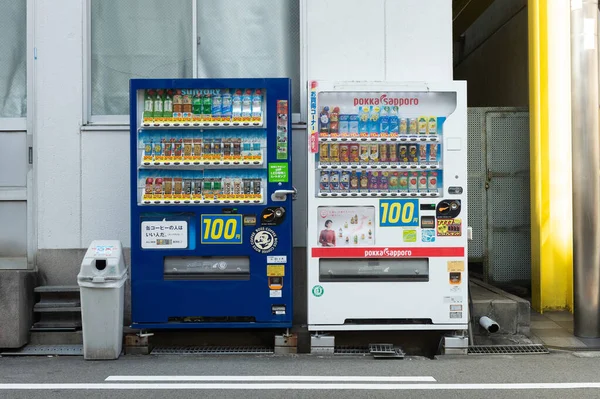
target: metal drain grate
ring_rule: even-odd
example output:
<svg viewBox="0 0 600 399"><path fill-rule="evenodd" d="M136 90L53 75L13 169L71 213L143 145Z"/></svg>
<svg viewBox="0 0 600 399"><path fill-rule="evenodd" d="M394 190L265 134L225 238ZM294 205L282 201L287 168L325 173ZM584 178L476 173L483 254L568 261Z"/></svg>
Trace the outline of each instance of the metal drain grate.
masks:
<svg viewBox="0 0 600 399"><path fill-rule="evenodd" d="M369 348L365 347L341 346L336 346L334 350L334 354L337 355L365 355L370 354Z"/></svg>
<svg viewBox="0 0 600 399"><path fill-rule="evenodd" d="M245 354L274 354L274 349L270 347L250 346L192 346L190 347L155 347L150 353L154 355L193 355L197 354L218 355Z"/></svg>
<svg viewBox="0 0 600 399"><path fill-rule="evenodd" d="M517 354L548 354L549 352L547 348L543 345L539 344L525 344L521 345L500 345L496 346L492 345L470 346L468 350L468 354L472 355Z"/></svg>
<svg viewBox="0 0 600 399"><path fill-rule="evenodd" d="M371 354L394 354L395 352L393 344L370 344L369 346L369 350Z"/></svg>
<svg viewBox="0 0 600 399"><path fill-rule="evenodd" d="M3 356L83 356L83 345L28 345L20 349L13 351L8 351L0 353Z"/></svg>

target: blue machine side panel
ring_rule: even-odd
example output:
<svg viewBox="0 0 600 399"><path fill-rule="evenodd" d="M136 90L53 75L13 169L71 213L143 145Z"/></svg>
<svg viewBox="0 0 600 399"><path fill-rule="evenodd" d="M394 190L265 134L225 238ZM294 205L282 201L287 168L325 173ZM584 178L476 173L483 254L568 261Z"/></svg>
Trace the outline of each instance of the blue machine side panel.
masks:
<svg viewBox="0 0 600 399"><path fill-rule="evenodd" d="M283 138L280 119L280 136L277 135L277 100L287 100L288 117L285 128L285 137L291 132L290 115L291 79L277 78L273 79L134 79L130 81L131 169L131 241L132 316L133 326L139 328L209 328L290 327L292 323L292 206L290 194L284 202L273 202L270 195L276 190L291 189L291 140L287 139L287 159L277 159L277 138ZM263 172L268 177L268 164L287 163L287 178L266 179L266 201L261 204L228 203L216 204L139 204L140 187L139 172L140 168L138 130L153 133L153 128L140 128L143 92L148 89L231 89L235 88L265 89L266 131L266 159ZM175 221L184 221L187 228L187 245L183 248L160 249L154 238L148 238L147 231L142 231L142 221L148 227ZM227 128L206 128L212 133L227 132ZM223 165L219 170L225 175L234 168ZM283 216L271 223L274 213L283 210ZM159 240L169 240L178 233L171 232ZM229 265L222 264L223 258L229 259ZM188 170L184 166L170 170ZM232 262L238 266L231 269Z"/></svg>

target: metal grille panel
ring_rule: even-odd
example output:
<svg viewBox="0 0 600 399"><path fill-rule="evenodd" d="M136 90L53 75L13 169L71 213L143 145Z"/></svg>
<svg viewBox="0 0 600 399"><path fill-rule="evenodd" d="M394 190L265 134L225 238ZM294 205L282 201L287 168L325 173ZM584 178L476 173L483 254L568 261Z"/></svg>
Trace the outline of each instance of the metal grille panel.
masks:
<svg viewBox="0 0 600 399"><path fill-rule="evenodd" d="M191 346L189 347L155 347L150 354L157 355L195 355L199 354L208 355L221 355L244 354L274 354L274 349L270 347L252 346Z"/></svg>
<svg viewBox="0 0 600 399"><path fill-rule="evenodd" d="M494 345L470 346L468 350L468 354L473 355L493 355L516 354L548 354L549 352L547 348L543 345L539 344L526 344L524 345L500 345L496 346Z"/></svg>
<svg viewBox="0 0 600 399"><path fill-rule="evenodd" d="M493 235L493 240L489 255L490 261L489 280L499 282L521 281L526 282L531 279L531 270L530 265L531 251L529 243L530 241L530 232L526 231L500 232L496 231Z"/></svg>
<svg viewBox="0 0 600 399"><path fill-rule="evenodd" d="M2 352L0 355L5 356L83 356L83 345L28 345L20 349L13 351Z"/></svg>
<svg viewBox="0 0 600 399"><path fill-rule="evenodd" d="M339 355L365 355L370 353L369 348L365 347L340 346L336 346L334 349L334 354Z"/></svg>
<svg viewBox="0 0 600 399"><path fill-rule="evenodd" d="M485 192L485 180L486 176L485 155L485 114L486 108L468 108L468 188L467 192L468 198L468 216L469 224L473 229L473 240L469 242L468 252L469 258L480 259L484 258L485 227L486 223L485 218L486 213Z"/></svg>
<svg viewBox="0 0 600 399"><path fill-rule="evenodd" d="M488 225L487 238L487 277L490 282L530 281L530 200L529 177L529 118L527 112L517 111L511 112L499 111L486 113L487 167L491 176L490 187L486 194L487 198Z"/></svg>

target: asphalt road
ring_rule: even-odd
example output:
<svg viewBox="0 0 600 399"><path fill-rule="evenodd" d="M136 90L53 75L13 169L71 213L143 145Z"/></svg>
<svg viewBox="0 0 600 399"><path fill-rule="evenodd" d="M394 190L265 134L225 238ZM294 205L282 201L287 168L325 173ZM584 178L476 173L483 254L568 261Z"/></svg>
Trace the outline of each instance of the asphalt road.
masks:
<svg viewBox="0 0 600 399"><path fill-rule="evenodd" d="M505 398L600 398L600 352L586 353L559 352L548 355L489 356L473 356L435 359L417 358L375 360L369 356L317 356L313 355L281 356L192 355L178 356L125 356L116 361L86 361L79 357L0 357L0 398L177 398L317 398L479 398L492 396L496 399Z"/></svg>

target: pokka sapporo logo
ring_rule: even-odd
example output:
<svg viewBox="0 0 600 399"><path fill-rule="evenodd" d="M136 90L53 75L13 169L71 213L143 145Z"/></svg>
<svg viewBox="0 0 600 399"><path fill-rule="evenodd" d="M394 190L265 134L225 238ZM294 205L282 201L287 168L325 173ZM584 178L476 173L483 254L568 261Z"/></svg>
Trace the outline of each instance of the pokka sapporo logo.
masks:
<svg viewBox="0 0 600 399"><path fill-rule="evenodd" d="M379 97L372 97L354 98L354 106L361 106L368 105L379 106L377 105L396 106L400 107L403 106L415 106L419 105L419 98L413 97L390 97L389 98L387 94L383 94Z"/></svg>
<svg viewBox="0 0 600 399"><path fill-rule="evenodd" d="M324 210L321 210L320 213L321 218L324 218L328 216L328 211Z"/></svg>

